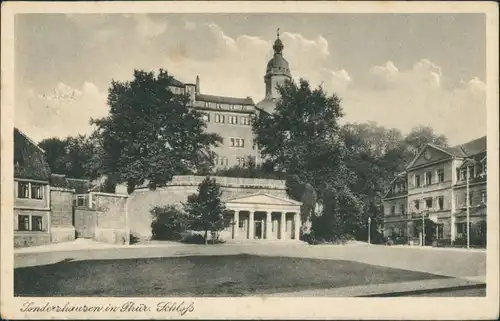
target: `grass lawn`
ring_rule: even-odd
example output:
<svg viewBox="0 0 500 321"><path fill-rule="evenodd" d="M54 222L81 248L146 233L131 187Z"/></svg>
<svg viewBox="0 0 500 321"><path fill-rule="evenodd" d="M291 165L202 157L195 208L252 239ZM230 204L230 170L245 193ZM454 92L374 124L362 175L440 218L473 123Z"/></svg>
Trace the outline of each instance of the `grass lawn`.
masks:
<svg viewBox="0 0 500 321"><path fill-rule="evenodd" d="M17 268L14 272L14 296L237 296L316 289L420 280L446 277L431 274L371 265L349 261L242 255L229 255L225 256L202 256L105 260L93 260L66 262L40 266Z"/></svg>

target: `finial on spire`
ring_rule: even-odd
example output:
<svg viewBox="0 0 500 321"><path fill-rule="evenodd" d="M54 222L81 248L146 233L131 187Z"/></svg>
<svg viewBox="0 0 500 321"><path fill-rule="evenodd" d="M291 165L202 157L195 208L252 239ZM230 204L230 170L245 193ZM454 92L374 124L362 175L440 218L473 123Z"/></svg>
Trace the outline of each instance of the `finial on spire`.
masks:
<svg viewBox="0 0 500 321"><path fill-rule="evenodd" d="M279 37L280 33L280 28L278 28L277 31L277 38L274 43L273 47L275 54L281 54L284 47Z"/></svg>

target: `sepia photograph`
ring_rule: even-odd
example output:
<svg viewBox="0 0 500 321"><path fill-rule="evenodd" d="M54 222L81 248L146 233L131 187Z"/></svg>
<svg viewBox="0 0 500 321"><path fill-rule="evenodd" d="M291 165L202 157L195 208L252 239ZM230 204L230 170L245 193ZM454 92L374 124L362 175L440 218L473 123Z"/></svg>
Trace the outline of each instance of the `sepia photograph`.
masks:
<svg viewBox="0 0 500 321"><path fill-rule="evenodd" d="M2 13L2 318L276 318L423 318L471 319L498 314L498 124L498 7L492 3L434 5L375 3L261 3L262 8L247 2L124 3L8 3ZM344 310L341 298L348 298L349 311Z"/></svg>

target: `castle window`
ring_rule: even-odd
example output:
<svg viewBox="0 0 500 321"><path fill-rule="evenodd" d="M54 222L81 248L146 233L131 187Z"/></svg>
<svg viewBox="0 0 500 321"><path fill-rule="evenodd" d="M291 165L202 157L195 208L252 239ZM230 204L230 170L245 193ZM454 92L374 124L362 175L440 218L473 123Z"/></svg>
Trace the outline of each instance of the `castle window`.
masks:
<svg viewBox="0 0 500 321"><path fill-rule="evenodd" d="M238 124L238 117L236 116L228 116L228 123L231 124Z"/></svg>
<svg viewBox="0 0 500 321"><path fill-rule="evenodd" d="M404 215L405 211L405 205L404 204L400 204L400 209L401 215Z"/></svg>
<svg viewBox="0 0 500 321"><path fill-rule="evenodd" d="M250 118L248 117L242 116L241 119L241 124L246 125L250 125Z"/></svg>
<svg viewBox="0 0 500 321"><path fill-rule="evenodd" d="M391 206L391 215L395 215L395 206Z"/></svg>
<svg viewBox="0 0 500 321"><path fill-rule="evenodd" d="M416 187L420 187L420 175L415 175L415 185Z"/></svg>
<svg viewBox="0 0 500 321"><path fill-rule="evenodd" d="M230 140L231 147L244 147L244 139L240 138L236 138L232 137Z"/></svg>
<svg viewBox="0 0 500 321"><path fill-rule="evenodd" d="M224 115L218 114L216 114L215 117L215 123L223 123L225 122L225 118Z"/></svg>
<svg viewBox="0 0 500 321"><path fill-rule="evenodd" d="M420 202L419 200L415 200L414 202L414 206L416 210L419 210L420 208Z"/></svg>

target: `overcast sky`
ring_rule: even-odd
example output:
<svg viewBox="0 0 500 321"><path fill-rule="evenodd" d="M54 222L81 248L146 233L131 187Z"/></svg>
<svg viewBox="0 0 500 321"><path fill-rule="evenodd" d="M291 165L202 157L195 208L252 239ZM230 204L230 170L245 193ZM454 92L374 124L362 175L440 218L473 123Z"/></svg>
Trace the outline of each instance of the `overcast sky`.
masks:
<svg viewBox="0 0 500 321"><path fill-rule="evenodd" d="M272 57L272 44L276 37L276 28L281 29L285 58L289 61L293 78L307 78L315 86L321 83L329 93L335 92L341 97L345 115L344 122L359 122L374 121L388 128L394 127L406 133L415 125L431 125L436 132L447 136L452 144L462 143L486 134L485 80L486 66L486 40L485 15L479 14L330 14L113 14L25 14L16 16L15 25L16 110L15 124L36 141L53 136L63 137L90 132L89 119L107 115L106 96L111 79L130 80L134 69L166 69L181 81L194 83L197 74L201 76L201 93L240 97L251 96L256 103L264 97L264 75L267 62Z"/></svg>

